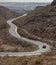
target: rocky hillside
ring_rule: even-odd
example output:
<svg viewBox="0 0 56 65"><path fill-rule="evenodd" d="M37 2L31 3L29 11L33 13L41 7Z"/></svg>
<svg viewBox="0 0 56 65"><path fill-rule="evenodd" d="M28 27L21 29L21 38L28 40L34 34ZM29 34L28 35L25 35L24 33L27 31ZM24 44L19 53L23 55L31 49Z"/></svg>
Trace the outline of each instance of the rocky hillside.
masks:
<svg viewBox="0 0 56 65"><path fill-rule="evenodd" d="M44 41L55 42L56 44L55 40L56 42L56 5L52 6L53 5L49 5L47 6L42 8L38 10L39 9L36 9L25 17L22 18L17 20L14 22L18 27L18 32L23 36L33 39L39 39L40 40L41 38L42 42L44 39ZM21 30L20 31L20 29L21 29ZM23 32L22 33L22 31L23 31Z"/></svg>
<svg viewBox="0 0 56 65"><path fill-rule="evenodd" d="M6 20L14 17L18 16L20 15L12 11L5 7L1 6L0 7L0 28L3 27L4 27Z"/></svg>
<svg viewBox="0 0 56 65"><path fill-rule="evenodd" d="M5 7L1 6L0 7L0 17L2 17L6 19L8 19L12 17L18 16L18 14Z"/></svg>
<svg viewBox="0 0 56 65"><path fill-rule="evenodd" d="M9 32L9 26L6 21L11 18L13 18L19 16L21 14L18 14L4 7L0 6L0 51L14 51L12 52L17 51L29 51L34 50L39 47L35 46L37 45L33 45L27 42L14 38ZM26 48L27 46L27 50Z"/></svg>

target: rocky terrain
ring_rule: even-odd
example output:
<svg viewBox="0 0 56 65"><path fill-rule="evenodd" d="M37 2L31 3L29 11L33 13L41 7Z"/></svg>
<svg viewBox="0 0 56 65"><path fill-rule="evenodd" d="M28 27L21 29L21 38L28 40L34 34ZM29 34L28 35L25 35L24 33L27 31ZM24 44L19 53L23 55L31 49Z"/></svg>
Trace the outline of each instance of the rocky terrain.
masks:
<svg viewBox="0 0 56 65"><path fill-rule="evenodd" d="M27 17L24 17L15 21L12 22L18 26L18 33L25 37L32 39L39 40L43 42L44 42L48 43L51 47L51 51L46 53L41 54L43 55L29 56L25 56L21 57L17 56L16 57L12 56L14 57L9 57L8 55L4 57L0 57L0 65L56 65L56 5L52 5L52 4L45 7L41 8L38 10L37 8L26 16ZM16 46L15 43L16 45L16 41L17 42L17 46L19 46L18 44L19 42L22 50L22 46L21 44L23 44L24 45L23 47L24 48L24 46L26 47L22 42L24 41L22 41L18 42L20 41L16 39L9 34L8 33L8 29L9 27L10 26L6 25L6 29L0 29L3 30L7 30L5 33L3 33L3 35L0 35L1 36L1 40L3 40L0 42L6 44L6 46L9 42L9 45L14 46L12 45ZM1 34L2 34L2 32L0 32ZM6 36L5 34L6 33L7 34ZM3 36L5 35L5 38ZM30 49L31 47L29 45ZM37 46L33 47L36 49L35 47ZM26 49L29 47L27 46L27 48ZM5 43L4 42L5 40Z"/></svg>
<svg viewBox="0 0 56 65"><path fill-rule="evenodd" d="M50 4L52 5L56 5L56 0L52 0L54 1Z"/></svg>
<svg viewBox="0 0 56 65"><path fill-rule="evenodd" d="M23 36L29 38L37 40L41 40L42 41L50 44L50 45L55 47L56 49L56 5L52 6L53 5L48 5L48 6L38 9L40 10L36 9L29 14L25 17L22 18L15 21L14 22L18 27L18 33L19 33Z"/></svg>
<svg viewBox="0 0 56 65"><path fill-rule="evenodd" d="M0 57L0 64L3 65L16 65L14 64L19 65L56 65L56 55L54 55L51 53L48 54L48 53L45 54L37 56L29 56L17 57L19 56L13 57L6 56L4 57ZM51 55L50 56L50 54L51 54Z"/></svg>
<svg viewBox="0 0 56 65"><path fill-rule="evenodd" d="M17 39L10 35L9 30L9 26L6 21L9 19L19 16L21 15L12 11L7 8L0 6L0 51L29 51L34 50L38 47L34 45L31 45L31 44ZM26 49L26 47L27 47L27 48Z"/></svg>
<svg viewBox="0 0 56 65"><path fill-rule="evenodd" d="M5 7L1 6L0 7L0 30L3 26L5 29L6 24L6 20L7 20L14 17L19 16L18 14L12 11Z"/></svg>
<svg viewBox="0 0 56 65"><path fill-rule="evenodd" d="M43 55L42 60L43 58L44 57L44 60L43 65L56 65L56 5L51 5L53 4L49 5L45 7L41 8L38 10L37 8L25 17L22 18L15 21L14 20L14 25L15 23L18 27L18 33L19 33L23 36L31 39L43 41L42 42L48 43L51 47L51 52L46 54L48 56L45 56L45 58L43 54L42 57ZM40 65L42 65L41 63ZM30 63L30 65L31 65L31 64ZM37 65L37 64L36 63L36 65Z"/></svg>

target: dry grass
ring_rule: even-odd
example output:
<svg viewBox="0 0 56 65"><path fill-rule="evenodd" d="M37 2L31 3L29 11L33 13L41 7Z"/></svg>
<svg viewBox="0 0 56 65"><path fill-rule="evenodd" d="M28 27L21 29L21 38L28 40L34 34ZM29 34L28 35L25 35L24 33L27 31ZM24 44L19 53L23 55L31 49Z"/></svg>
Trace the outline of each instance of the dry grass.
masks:
<svg viewBox="0 0 56 65"><path fill-rule="evenodd" d="M27 51L36 50L38 47L34 45L31 45L30 43L23 41L20 40L15 38L11 35L10 35L9 31L9 27L6 21L11 18L13 18L19 16L21 14L18 14L4 7L0 6L0 51Z"/></svg>
<svg viewBox="0 0 56 65"><path fill-rule="evenodd" d="M0 64L3 65L56 65L56 54L53 55L52 52L51 53L47 53L42 55L36 56L26 56L18 57L20 56L12 57L7 56L3 57L0 57ZM50 56L50 54L51 54L51 55Z"/></svg>

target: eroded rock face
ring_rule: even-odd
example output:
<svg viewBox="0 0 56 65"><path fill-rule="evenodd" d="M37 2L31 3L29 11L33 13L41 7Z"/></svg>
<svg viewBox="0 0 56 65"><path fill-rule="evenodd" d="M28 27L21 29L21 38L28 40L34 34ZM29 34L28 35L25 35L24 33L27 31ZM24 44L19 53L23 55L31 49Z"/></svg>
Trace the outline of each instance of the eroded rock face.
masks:
<svg viewBox="0 0 56 65"><path fill-rule="evenodd" d="M56 5L56 0L53 0L52 4L50 5Z"/></svg>

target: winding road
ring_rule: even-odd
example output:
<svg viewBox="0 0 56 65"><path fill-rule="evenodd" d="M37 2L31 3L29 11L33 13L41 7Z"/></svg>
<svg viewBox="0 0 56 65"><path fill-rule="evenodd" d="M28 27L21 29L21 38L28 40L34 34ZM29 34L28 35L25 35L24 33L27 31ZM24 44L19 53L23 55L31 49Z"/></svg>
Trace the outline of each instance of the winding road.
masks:
<svg viewBox="0 0 56 65"><path fill-rule="evenodd" d="M28 14L25 14L19 17L8 20L7 23L10 27L9 29L9 33L16 38L20 39L21 40L25 41L38 46L40 48L34 51L28 52L0 52L0 56L7 56L5 55L14 56L25 56L36 55L40 55L45 52L49 52L50 50L50 46L47 44L42 42L29 39L26 38L19 35L17 31L17 26L11 22L13 22L13 21L21 18L27 15ZM46 46L46 48L43 48L43 46Z"/></svg>

